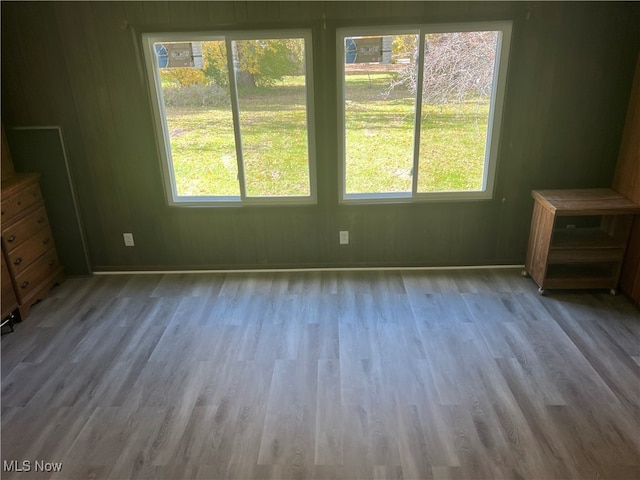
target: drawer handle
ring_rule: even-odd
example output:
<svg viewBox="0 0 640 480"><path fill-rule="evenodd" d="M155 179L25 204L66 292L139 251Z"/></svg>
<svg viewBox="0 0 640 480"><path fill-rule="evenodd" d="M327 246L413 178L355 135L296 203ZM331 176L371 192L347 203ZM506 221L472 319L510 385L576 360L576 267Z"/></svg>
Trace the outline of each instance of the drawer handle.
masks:
<svg viewBox="0 0 640 480"><path fill-rule="evenodd" d="M39 224L40 224L44 221L44 217L40 216L42 217L38 217L37 222Z"/></svg>
<svg viewBox="0 0 640 480"><path fill-rule="evenodd" d="M45 239L41 242L45 245L46 245L50 242L50 238L47 238Z"/></svg>
<svg viewBox="0 0 640 480"><path fill-rule="evenodd" d="M23 203L20 201L18 201L17 204L19 206Z"/></svg>
<svg viewBox="0 0 640 480"><path fill-rule="evenodd" d="M21 284L21 288L24 289L28 287L29 285L29 281L25 281Z"/></svg>
<svg viewBox="0 0 640 480"><path fill-rule="evenodd" d="M54 260L50 260L48 263L49 266L51 267L55 265L56 261Z"/></svg>
<svg viewBox="0 0 640 480"><path fill-rule="evenodd" d="M13 242L15 239L16 238L14 234L10 235L7 239L8 242Z"/></svg>
<svg viewBox="0 0 640 480"><path fill-rule="evenodd" d="M21 264L23 260L22 257L18 257L13 263L16 265L20 265Z"/></svg>

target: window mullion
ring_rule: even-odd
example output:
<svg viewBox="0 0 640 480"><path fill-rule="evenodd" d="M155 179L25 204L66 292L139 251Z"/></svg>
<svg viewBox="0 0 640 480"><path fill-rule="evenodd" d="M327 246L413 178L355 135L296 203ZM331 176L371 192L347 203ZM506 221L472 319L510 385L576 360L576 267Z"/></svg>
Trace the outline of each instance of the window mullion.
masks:
<svg viewBox="0 0 640 480"><path fill-rule="evenodd" d="M415 112L414 131L413 171L412 180L412 196L416 196L418 185L419 160L421 131L422 105L422 99L424 76L425 35L421 28L418 35L417 63L416 100Z"/></svg>
<svg viewBox="0 0 640 480"><path fill-rule="evenodd" d="M238 178L240 190L240 195L242 200L246 200L246 186L244 170L244 164L239 113L239 105L236 80L235 61L236 54L233 48L233 42L227 36L225 38L227 53L227 63L230 92L230 97L233 121L236 155L238 171Z"/></svg>
<svg viewBox="0 0 640 480"><path fill-rule="evenodd" d="M338 180L339 184L338 187L340 190L340 199L344 199L346 195L347 168L346 163L347 158L346 145L346 87L345 48L346 34L340 35L336 53L338 78L340 78L340 82L337 87L336 94L338 102L338 114L339 112L337 137L338 143L338 150L340 153L340 163Z"/></svg>

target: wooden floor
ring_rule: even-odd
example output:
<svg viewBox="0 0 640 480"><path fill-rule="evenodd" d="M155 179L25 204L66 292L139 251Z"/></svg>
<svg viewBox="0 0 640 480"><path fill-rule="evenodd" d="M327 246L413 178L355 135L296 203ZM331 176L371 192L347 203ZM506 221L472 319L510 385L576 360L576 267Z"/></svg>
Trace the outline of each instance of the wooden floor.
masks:
<svg viewBox="0 0 640 480"><path fill-rule="evenodd" d="M66 281L32 309L30 317L2 340L2 457L4 470L28 460L30 473L4 472L1 478L112 479L396 479L569 479L639 479L640 471L640 311L623 296L581 292L538 295L535 284L514 270L146 275L99 276ZM62 462L62 472L35 472L36 462Z"/></svg>

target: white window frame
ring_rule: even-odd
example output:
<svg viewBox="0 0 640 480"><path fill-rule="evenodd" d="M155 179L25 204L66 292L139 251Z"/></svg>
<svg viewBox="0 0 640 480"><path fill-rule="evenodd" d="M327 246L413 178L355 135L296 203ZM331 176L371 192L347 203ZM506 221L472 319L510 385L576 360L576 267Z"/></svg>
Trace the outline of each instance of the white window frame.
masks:
<svg viewBox="0 0 640 480"><path fill-rule="evenodd" d="M342 27L337 29L336 51L338 79L338 125L339 179L339 202L345 204L422 202L429 201L451 201L489 199L493 198L498 157L498 153L511 40L512 21L488 21L459 23L355 27ZM346 193L346 151L345 74L344 47L345 38L359 36L384 35L418 35L417 86L414 125L414 135L412 187L411 192ZM469 32L475 31L498 31L498 38L486 138L482 185L481 190L470 191L418 192L419 159L424 62L425 35L434 33Z"/></svg>
<svg viewBox="0 0 640 480"><path fill-rule="evenodd" d="M255 205L300 205L317 203L315 120L312 32L308 29L280 29L276 30L192 32L176 32L142 33L142 39L144 58L150 87L152 109L166 199L170 206L232 206ZM246 185L240 127L239 103L231 45L233 41L269 39L285 39L288 38L303 38L305 43L305 79L307 146L307 153L310 195L272 196L251 197L246 195ZM225 41L227 49L227 63L234 131L236 158L238 165L239 196L178 196L162 89L162 82L156 58L154 42L170 42L211 41Z"/></svg>

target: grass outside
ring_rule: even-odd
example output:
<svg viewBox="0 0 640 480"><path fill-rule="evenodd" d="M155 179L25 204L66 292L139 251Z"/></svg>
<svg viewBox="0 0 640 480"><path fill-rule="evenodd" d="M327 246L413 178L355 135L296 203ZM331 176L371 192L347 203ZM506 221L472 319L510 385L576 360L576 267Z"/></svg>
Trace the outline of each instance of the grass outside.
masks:
<svg viewBox="0 0 640 480"><path fill-rule="evenodd" d="M383 73L358 73L346 77L346 168L348 193L392 192L411 192L414 99L410 93L399 88L386 95L391 75ZM240 119L247 196L293 195L309 195L309 185L305 95L302 77L291 77L270 87L239 91ZM215 106L197 107L166 107L167 117L178 194L182 196L239 195L238 173L230 102L226 99ZM481 186L489 102L475 99L458 105L423 105L418 186L419 192L480 190Z"/></svg>

